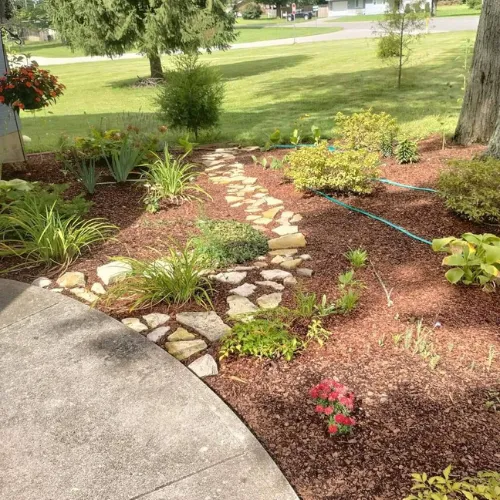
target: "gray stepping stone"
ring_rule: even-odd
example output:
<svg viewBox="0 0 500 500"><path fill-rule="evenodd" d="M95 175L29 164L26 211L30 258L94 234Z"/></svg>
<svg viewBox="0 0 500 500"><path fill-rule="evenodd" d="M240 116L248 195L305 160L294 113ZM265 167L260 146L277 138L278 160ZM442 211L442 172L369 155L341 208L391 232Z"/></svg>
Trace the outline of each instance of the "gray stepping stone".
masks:
<svg viewBox="0 0 500 500"><path fill-rule="evenodd" d="M312 276L314 271L312 269L304 268L301 268L297 269L297 275L299 276L306 277L310 277Z"/></svg>
<svg viewBox="0 0 500 500"><path fill-rule="evenodd" d="M294 234L299 232L298 231L298 226L290 225L282 225L272 230L275 233L281 236Z"/></svg>
<svg viewBox="0 0 500 500"><path fill-rule="evenodd" d="M64 288L85 287L86 282L84 273L80 272L67 272L60 276L56 281L59 286Z"/></svg>
<svg viewBox="0 0 500 500"><path fill-rule="evenodd" d="M88 303L93 303L99 300L99 297L93 293L85 289L86 288L76 287L78 288L74 288L70 289L70 292L80 299Z"/></svg>
<svg viewBox="0 0 500 500"><path fill-rule="evenodd" d="M236 295L232 295L227 297L227 302L229 306L229 309L227 313L230 316L235 316L252 313L257 311L258 309L250 300L244 297Z"/></svg>
<svg viewBox="0 0 500 500"><path fill-rule="evenodd" d="M93 284L90 291L98 295L104 295L106 294L106 290L105 289L101 283L96 282L96 283Z"/></svg>
<svg viewBox="0 0 500 500"><path fill-rule="evenodd" d="M288 249L281 249L275 250L268 252L268 255L273 256L292 256L297 254L298 253L298 249L290 248Z"/></svg>
<svg viewBox="0 0 500 500"><path fill-rule="evenodd" d="M139 318L123 318L121 322L126 326L139 333L140 333L144 332L148 330L148 327L139 320Z"/></svg>
<svg viewBox="0 0 500 500"><path fill-rule="evenodd" d="M256 283L257 285L271 288L277 291L281 291L284 290L285 287L281 284L273 281L257 281Z"/></svg>
<svg viewBox="0 0 500 500"><path fill-rule="evenodd" d="M285 278L283 282L284 282L284 285L289 286L294 286L298 283L296 278L292 276Z"/></svg>
<svg viewBox="0 0 500 500"><path fill-rule="evenodd" d="M270 250L277 250L304 247L306 246L306 239L302 233L297 233L279 237L274 239L269 239L268 243Z"/></svg>
<svg viewBox="0 0 500 500"><path fill-rule="evenodd" d="M267 281L280 281L284 280L284 279L292 276L293 275L289 272L284 270L278 269L268 269L270 270L265 270L260 273L263 279Z"/></svg>
<svg viewBox="0 0 500 500"><path fill-rule="evenodd" d="M188 365L188 368L195 373L198 377L203 378L209 376L214 376L218 374L218 369L217 364L214 358L209 354L205 354L193 362Z"/></svg>
<svg viewBox="0 0 500 500"><path fill-rule="evenodd" d="M235 271L233 272L220 273L215 276L214 275L214 279L222 283L233 285L238 285L247 277L247 272L239 272Z"/></svg>
<svg viewBox="0 0 500 500"><path fill-rule="evenodd" d="M105 285L110 285L124 278L128 274L132 271L131 265L125 262L116 261L112 261L97 268L97 275Z"/></svg>
<svg viewBox="0 0 500 500"><path fill-rule="evenodd" d="M299 267L302 263L302 259L298 258L296 259L290 260L286 260L280 264L281 267L288 270L293 270Z"/></svg>
<svg viewBox="0 0 500 500"><path fill-rule="evenodd" d="M282 300L282 294L277 292L265 295L257 298L257 303L261 308L266 309L273 309L279 306Z"/></svg>
<svg viewBox="0 0 500 500"><path fill-rule="evenodd" d="M167 342L165 345L166 350L173 356L180 361L188 358L193 355L206 349L208 346L206 342L200 339L195 340L181 341Z"/></svg>
<svg viewBox="0 0 500 500"><path fill-rule="evenodd" d="M40 287L41 288L45 288L49 286L52 282L53 281L48 278L44 277L38 277L40 278L36 278L31 284L34 286Z"/></svg>
<svg viewBox="0 0 500 500"><path fill-rule="evenodd" d="M170 316L166 314L158 313L152 313L142 316L142 319L145 321L149 328L154 329L170 320Z"/></svg>
<svg viewBox="0 0 500 500"><path fill-rule="evenodd" d="M220 339L220 338L231 330L229 326L225 324L221 318L213 311L206 312L187 312L176 314L176 321L182 325L192 329L212 342Z"/></svg>
<svg viewBox="0 0 500 500"><path fill-rule="evenodd" d="M257 287L253 284L248 283L244 283L238 287L229 291L230 294L233 294L238 295L244 297L248 297L253 294Z"/></svg>
<svg viewBox="0 0 500 500"><path fill-rule="evenodd" d="M167 335L170 330L170 327L163 326L161 327L156 328L147 334L147 339L155 343L162 343L165 339Z"/></svg>
<svg viewBox="0 0 500 500"><path fill-rule="evenodd" d="M180 327L176 329L176 331L168 336L168 341L192 340L196 339L196 336L192 333L181 327Z"/></svg>

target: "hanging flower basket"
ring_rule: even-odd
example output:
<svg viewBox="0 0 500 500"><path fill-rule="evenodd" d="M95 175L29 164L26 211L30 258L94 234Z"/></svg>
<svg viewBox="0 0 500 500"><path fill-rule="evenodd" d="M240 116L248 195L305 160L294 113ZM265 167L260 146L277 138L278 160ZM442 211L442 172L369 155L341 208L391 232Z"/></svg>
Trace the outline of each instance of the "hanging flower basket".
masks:
<svg viewBox="0 0 500 500"><path fill-rule="evenodd" d="M38 64L34 62L30 65L13 68L7 73L0 77L0 102L13 107L18 113L20 109L29 110L37 110L54 103L63 93L65 86L59 83L56 77L46 70L39 68Z"/></svg>

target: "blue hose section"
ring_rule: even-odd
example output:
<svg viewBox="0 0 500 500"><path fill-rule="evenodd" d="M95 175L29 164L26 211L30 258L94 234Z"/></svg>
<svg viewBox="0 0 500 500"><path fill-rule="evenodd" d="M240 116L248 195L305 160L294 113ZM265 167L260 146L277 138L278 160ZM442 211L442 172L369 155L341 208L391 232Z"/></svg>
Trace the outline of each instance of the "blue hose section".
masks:
<svg viewBox="0 0 500 500"><path fill-rule="evenodd" d="M384 178L378 178L372 180L391 185L408 189L417 190L435 193L437 190L430 188L420 187L403 184Z"/></svg>
<svg viewBox="0 0 500 500"><path fill-rule="evenodd" d="M366 211L345 203L322 192L309 188L313 192L325 198L334 203L350 210L364 215L368 217L381 222L397 230L415 240L419 242L431 245L433 244L431 242L412 233L408 231L402 227L395 224L387 220L376 215Z"/></svg>

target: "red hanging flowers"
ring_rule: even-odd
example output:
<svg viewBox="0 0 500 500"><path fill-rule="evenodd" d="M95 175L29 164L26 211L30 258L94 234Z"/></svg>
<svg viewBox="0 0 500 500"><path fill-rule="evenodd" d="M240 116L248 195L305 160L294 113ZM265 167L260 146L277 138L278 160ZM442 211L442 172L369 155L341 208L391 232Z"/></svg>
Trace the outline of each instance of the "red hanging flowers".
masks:
<svg viewBox="0 0 500 500"><path fill-rule="evenodd" d="M354 408L355 397L353 393L349 391L347 387L337 381L330 379L325 379L310 390L310 396L315 400L316 406L315 411L328 417L327 421L328 425L327 430L330 435L339 434L345 434L351 432L352 428L356 423L355 419L349 415Z"/></svg>
<svg viewBox="0 0 500 500"><path fill-rule="evenodd" d="M0 78L0 102L11 106L16 109L37 110L54 103L63 93L65 86L59 83L56 77L52 75L46 70L40 69L37 63L29 64L31 65L14 68Z"/></svg>

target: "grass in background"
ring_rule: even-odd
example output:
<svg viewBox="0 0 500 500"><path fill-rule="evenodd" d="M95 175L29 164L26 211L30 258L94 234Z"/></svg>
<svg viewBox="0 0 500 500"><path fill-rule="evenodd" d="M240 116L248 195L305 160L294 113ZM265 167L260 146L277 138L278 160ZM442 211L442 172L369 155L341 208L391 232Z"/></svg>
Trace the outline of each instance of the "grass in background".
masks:
<svg viewBox="0 0 500 500"><path fill-rule="evenodd" d="M376 57L375 40L351 40L217 52L202 57L220 68L226 84L226 96L219 134L204 137L204 141L234 141L263 144L271 132L278 127L285 137L291 133L298 118L305 113L310 115L303 123L306 131L313 123L320 127L324 136L330 136L336 112L352 113L369 107L392 114L401 122L402 133L416 139L437 132L453 132L460 108L462 61L461 42L475 36L471 31L428 35L415 47L414 64L403 71L403 88L397 91L395 70L382 65ZM130 85L140 76L148 75L149 67L146 59L135 59L71 64L48 67L67 87L65 95L53 106L35 114L21 112L23 133L33 138L28 147L31 151L49 150L55 147L62 133L74 136L86 134L90 125L118 128L134 124L146 129L160 126L153 104L154 88L135 88ZM169 136L171 140L178 137L180 133Z"/></svg>
<svg viewBox="0 0 500 500"><path fill-rule="evenodd" d="M290 26L286 26L274 28L262 27L243 27L239 29L238 37L235 43L245 43L270 40L318 35L339 31L343 29L336 27L330 28L326 27L298 27L294 29L290 22Z"/></svg>

